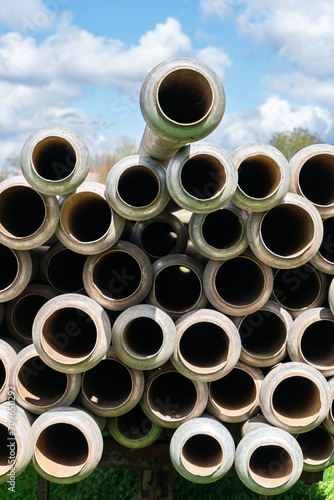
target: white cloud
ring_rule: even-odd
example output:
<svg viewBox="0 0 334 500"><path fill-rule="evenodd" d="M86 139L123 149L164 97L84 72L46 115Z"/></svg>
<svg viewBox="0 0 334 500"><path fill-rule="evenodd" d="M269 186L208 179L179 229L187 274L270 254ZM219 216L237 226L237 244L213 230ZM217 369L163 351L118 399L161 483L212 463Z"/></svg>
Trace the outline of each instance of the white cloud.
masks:
<svg viewBox="0 0 334 500"><path fill-rule="evenodd" d="M311 76L316 74L318 78L324 78L333 77L334 73L334 3L330 0L319 0L315 2L311 0L277 0L273 2L269 0L248 0L246 8L237 16L237 26L240 34L251 37L254 42L274 51L278 57L287 60L306 75Z"/></svg>
<svg viewBox="0 0 334 500"><path fill-rule="evenodd" d="M110 137L120 134L116 122L123 118L124 123L131 118L135 103L136 110L140 115L138 94L142 83L149 71L157 64L172 57L191 55L192 47L190 38L183 33L180 23L175 19L170 17L163 23L159 23L140 37L138 44L129 46L121 41L96 36L71 24L70 13L63 13L57 20L54 32L46 36L43 41L37 42L32 33L9 32L0 37L0 169L6 157L14 154L18 155L27 137L36 130L47 125L61 125L73 129L84 138L92 154L96 153L103 145L108 143ZM117 98L114 94L106 110L105 117L94 115L89 115L78 107L72 105L72 101L84 98L83 88L86 84L95 89L102 86L121 91ZM61 1L63 5L67 0L47 0L44 5ZM41 5L32 0L28 3L33 13L33 5Z"/></svg>
<svg viewBox="0 0 334 500"><path fill-rule="evenodd" d="M231 14L235 0L200 0L200 9L207 18L212 16L221 20L224 20L227 16Z"/></svg>
<svg viewBox="0 0 334 500"><path fill-rule="evenodd" d="M72 82L77 82L103 86L113 86L119 89L130 91L135 85L140 85L148 72L157 64L168 58L191 54L191 41L182 31L180 23L171 17L164 23L157 24L155 28L140 37L139 44L129 47L121 41L102 37L97 37L90 33L75 26L68 24L68 20L63 18L56 33L46 38L42 43L38 44L34 38L24 36L18 33L8 33L0 38L0 78L7 80L24 82L30 84L37 82L46 82L56 78Z"/></svg>
<svg viewBox="0 0 334 500"><path fill-rule="evenodd" d="M218 76L222 79L224 78L226 71L232 64L232 63L228 55L224 50L213 46L209 46L201 50L196 53L196 58L204 63L215 71Z"/></svg>
<svg viewBox="0 0 334 500"><path fill-rule="evenodd" d="M293 105L286 100L275 97L269 97L261 106L246 111L242 113L236 112L229 113L224 116L221 123L208 139L209 140L220 145L229 152L244 144L252 142L268 142L273 133L291 130L295 127L301 127L306 128L312 132L316 131L322 138L329 137L334 138L333 120L329 111L318 106L306 105L299 106Z"/></svg>
<svg viewBox="0 0 334 500"><path fill-rule="evenodd" d="M49 29L53 24L55 20L55 14L59 9L59 1L64 5L64 0L47 0L43 3L42 0L14 0L1 0L0 17L0 22L11 29L22 32L30 32L43 31Z"/></svg>

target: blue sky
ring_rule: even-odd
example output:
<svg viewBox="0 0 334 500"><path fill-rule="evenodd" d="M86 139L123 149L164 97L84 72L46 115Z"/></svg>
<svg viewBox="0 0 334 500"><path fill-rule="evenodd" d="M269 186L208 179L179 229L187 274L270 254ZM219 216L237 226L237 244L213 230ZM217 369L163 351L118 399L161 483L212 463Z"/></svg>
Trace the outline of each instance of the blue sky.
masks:
<svg viewBox="0 0 334 500"><path fill-rule="evenodd" d="M319 134L325 142L333 144L334 138L333 114L334 108L334 2L326 0L246 0L172 0L168 2L124 0L120 2L100 0L89 2L80 0L0 0L0 168L5 166L8 158L19 155L24 142L35 130L48 125L62 125L77 131L86 141L92 155L113 150L124 136L139 143L145 127L139 104L139 93L143 80L153 67L168 58L182 56L193 57L205 63L217 72L225 88L227 104L222 122L206 140L219 144L229 152L247 142L268 142L273 132L289 130L301 126Z"/></svg>

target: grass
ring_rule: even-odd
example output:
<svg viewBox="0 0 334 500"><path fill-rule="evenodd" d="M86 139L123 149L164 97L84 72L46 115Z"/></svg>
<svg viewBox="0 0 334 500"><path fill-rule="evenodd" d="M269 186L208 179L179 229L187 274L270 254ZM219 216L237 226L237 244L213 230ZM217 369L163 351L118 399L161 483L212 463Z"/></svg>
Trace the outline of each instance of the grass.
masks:
<svg viewBox="0 0 334 500"><path fill-rule="evenodd" d="M70 485L51 484L50 493L50 500L133 500L137 486L137 471L129 469L101 468L96 469L90 476L81 482ZM213 484L207 485L198 485L187 481L175 473L174 500L215 500L219 499L230 500L257 500L257 495L246 489L237 477L227 476ZM326 470L322 481L309 486L300 481L285 494L270 497L274 500L334 500L334 465ZM9 500L13 494L13 500L35 500L37 489L37 474L31 465L16 479L16 489L15 493L8 492L8 484L0 484L0 500Z"/></svg>

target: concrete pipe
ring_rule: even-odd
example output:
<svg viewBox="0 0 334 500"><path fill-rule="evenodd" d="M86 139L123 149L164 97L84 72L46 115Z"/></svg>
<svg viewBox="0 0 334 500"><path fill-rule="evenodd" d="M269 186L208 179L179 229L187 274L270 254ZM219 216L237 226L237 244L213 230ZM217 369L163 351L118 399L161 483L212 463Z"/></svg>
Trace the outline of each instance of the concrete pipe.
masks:
<svg viewBox="0 0 334 500"><path fill-rule="evenodd" d="M324 419L328 413L331 402L330 391L328 383L324 376L315 368L305 363L297 362L289 362L277 365L265 376L260 393L260 405L264 416L268 422L293 434L297 434L306 432L318 426Z"/></svg>
<svg viewBox="0 0 334 500"><path fill-rule="evenodd" d="M330 377L332 378L328 379L328 383L330 391L331 399L329 410L323 422L323 424L326 428L331 434L334 434L334 377Z"/></svg>
<svg viewBox="0 0 334 500"><path fill-rule="evenodd" d="M7 179L0 183L0 243L12 248L20 250L29 250L42 245L48 241L55 232L59 221L59 205L56 197L45 195L34 190L28 183L23 176L16 176Z"/></svg>
<svg viewBox="0 0 334 500"><path fill-rule="evenodd" d="M290 172L289 165L284 155L276 148L268 144L262 143L250 143L242 146L232 152L231 157L236 166L238 173L238 186L232 200L235 205L247 211L254 212L263 212L270 209L279 204L288 192L290 183Z"/></svg>
<svg viewBox="0 0 334 500"><path fill-rule="evenodd" d="M235 453L235 446L234 441L231 435L224 425L212 418L208 417L199 417L183 423L174 433L171 439L170 446L170 454L171 460L177 472L186 479L193 482L202 484L215 482L220 479L229 471L233 464Z"/></svg>
<svg viewBox="0 0 334 500"><path fill-rule="evenodd" d="M143 394L145 381L143 372L132 368L124 364L118 357L111 346L105 355L99 363L94 367L84 372L82 376L81 388L79 399L82 405L95 414L104 417L114 417L126 413L136 406Z"/></svg>
<svg viewBox="0 0 334 500"><path fill-rule="evenodd" d="M209 309L198 309L184 315L176 321L176 327L177 340L174 352L171 358L171 362L177 370L185 376L193 380L197 380L207 382L220 379L228 374L235 366L238 361L240 354L241 344L237 329L230 319L223 314L217 311Z"/></svg>
<svg viewBox="0 0 334 500"><path fill-rule="evenodd" d="M28 345L17 354L11 375L11 383L14 388L17 402L24 408L30 412L36 414L40 414L52 408L60 406L70 406L75 400L79 394L81 383L81 374L62 373L51 368L42 361L38 354L34 345Z"/></svg>
<svg viewBox="0 0 334 500"><path fill-rule="evenodd" d="M136 222L131 233L131 241L142 249L152 261L171 254L180 254L185 252L187 246L188 234L186 227L180 219L171 213L165 211L149 220Z"/></svg>
<svg viewBox="0 0 334 500"><path fill-rule="evenodd" d="M58 295L57 291L46 285L32 284L27 286L21 294L7 303L5 320L7 327L12 336L19 342L24 345L28 345L32 343L32 326L36 315L40 308L50 299Z"/></svg>
<svg viewBox="0 0 334 500"><path fill-rule="evenodd" d="M209 383L209 391L207 411L219 420L225 422L242 422L259 412L259 398L261 385L264 378L262 371L258 368L252 367L239 361L228 374L217 380Z"/></svg>
<svg viewBox="0 0 334 500"><path fill-rule="evenodd" d="M8 495L15 493L16 479L26 468L29 464L31 460L33 452L33 443L31 426L26 413L22 408L15 403L15 393L11 387L8 393L10 400L0 404L0 483L7 483Z"/></svg>
<svg viewBox="0 0 334 500"><path fill-rule="evenodd" d="M68 248L74 252L86 255L91 255L98 254L108 249L118 241L123 231L125 224L125 220L121 216L114 212L105 197L105 186L97 182L84 182L77 188L76 192L69 195L65 198L61 204L60 219L56 234L59 240Z"/></svg>
<svg viewBox="0 0 334 500"><path fill-rule="evenodd" d="M206 265L203 278L203 282L206 295L210 303L217 309L223 313L228 315L235 316L247 315L261 308L267 301L272 293L273 281L273 276L272 269L250 252L246 251L241 255L232 259L224 261L218 261L210 260Z"/></svg>
<svg viewBox="0 0 334 500"><path fill-rule="evenodd" d="M327 279L326 275L308 263L292 269L280 269L275 272L274 277L273 293L272 297L277 302L294 318L305 311L322 305L327 297L328 291Z"/></svg>
<svg viewBox="0 0 334 500"><path fill-rule="evenodd" d="M332 280L329 287L328 292L328 300L329 306L331 310L332 314L334 314L334 281L332 278Z"/></svg>
<svg viewBox="0 0 334 500"><path fill-rule="evenodd" d="M79 293L84 291L83 276L83 271L86 260L86 256L75 252L67 248L60 242L59 242L49 247L40 259L40 264L41 274L43 282L53 288L56 292L65 293Z"/></svg>
<svg viewBox="0 0 334 500"><path fill-rule="evenodd" d="M226 260L231 259L240 255L247 249L248 245L246 230L248 218L248 213L240 209L231 203L229 203L222 208L208 214L193 214L189 223L189 236L191 241L194 246L202 255L211 260Z"/></svg>
<svg viewBox="0 0 334 500"><path fill-rule="evenodd" d="M193 143L182 148L174 155L169 163L167 171L167 185L169 193L178 206L195 213L207 213L216 211L230 201L237 187L238 178L236 168L228 153L220 147L210 143L203 142Z"/></svg>
<svg viewBox="0 0 334 500"><path fill-rule="evenodd" d="M289 162L291 170L291 183L290 190L295 193L300 194L316 206L322 217L326 218L330 216L334 215L334 146L325 144L313 144L302 149L295 154Z"/></svg>
<svg viewBox="0 0 334 500"><path fill-rule="evenodd" d="M325 273L330 275L334 275L334 217L328 217L323 220L323 230L324 232L322 242L317 253L312 257L311 262L316 268Z"/></svg>
<svg viewBox="0 0 334 500"><path fill-rule="evenodd" d="M49 195L63 195L73 192L85 179L88 174L90 167L90 155L87 146L81 137L73 131L61 126L48 126L33 133L27 140L22 148L20 160L22 173L28 182L36 191Z"/></svg>
<svg viewBox="0 0 334 500"><path fill-rule="evenodd" d="M329 308L321 307L317 308L313 308L300 314L295 320L288 333L287 347L289 355L292 361L299 361L310 365L317 369L326 377L330 377L334 375L334 316Z"/></svg>
<svg viewBox="0 0 334 500"><path fill-rule="evenodd" d="M291 315L282 307L274 301L269 300L261 309L245 316L241 316L233 318L234 323L238 329L241 341L241 349L240 360L248 364L259 368L272 366L285 358L287 354L287 341L288 333L293 323Z"/></svg>
<svg viewBox="0 0 334 500"><path fill-rule="evenodd" d="M211 133L219 125L225 110L225 96L224 89L218 77L212 70L202 63L193 59L180 57L167 60L156 66L147 76L141 88L140 101L141 110L147 125L139 147L138 154L150 156L167 164L169 160L179 148L190 142L198 141Z"/></svg>
<svg viewBox="0 0 334 500"><path fill-rule="evenodd" d="M299 195L292 193L288 193L278 205L265 212L251 213L249 217L247 229L247 235L250 247L256 256L266 264L275 268L282 269L289 269L298 267L309 261L318 251L323 238L323 226L320 214L311 202Z"/></svg>
<svg viewBox="0 0 334 500"><path fill-rule="evenodd" d="M206 383L189 379L177 371L170 363L166 363L165 365L149 372L147 377L143 396L140 403L143 410L147 417L162 427L175 428L181 425L184 421L198 417L202 414L207 404L208 396L208 387Z"/></svg>
<svg viewBox="0 0 334 500"><path fill-rule="evenodd" d="M6 302L11 300L20 295L27 286L32 276L33 266L31 256L28 250L15 250L0 244L0 261L6 264L2 266L2 270L0 280L0 302Z"/></svg>
<svg viewBox="0 0 334 500"><path fill-rule="evenodd" d="M147 156L139 155L127 156L117 162L111 169L106 180L105 191L106 197L115 212L127 219L135 221L140 221L147 220L156 216L165 209L170 199L169 193L167 189L166 178L166 171L162 164Z"/></svg>
<svg viewBox="0 0 334 500"><path fill-rule="evenodd" d="M55 297L42 306L35 318L32 331L33 341L39 356L47 365L56 370L68 373L79 373L90 369L99 363L108 350L111 339L111 326L108 316L102 307L89 297L77 294L64 294Z"/></svg>
<svg viewBox="0 0 334 500"><path fill-rule="evenodd" d="M132 449L138 449L146 447L155 442L160 436L163 430L163 428L150 420L145 414L139 405L136 406L125 414L108 419L108 429L111 435L117 442L126 447Z"/></svg>
<svg viewBox="0 0 334 500"><path fill-rule="evenodd" d="M137 304L143 301L149 292L152 284L153 275L151 263L144 251L132 243L126 241L120 240L109 250L103 253L88 257L85 264L83 272L83 279L86 292L93 299L107 309L120 311Z"/></svg>
<svg viewBox="0 0 334 500"><path fill-rule="evenodd" d="M112 344L118 357L128 366L140 370L150 370L159 367L169 360L173 353L176 345L177 340L175 324L168 314L159 308L148 304L141 304L128 308L119 315L114 324L112 330Z"/></svg>
<svg viewBox="0 0 334 500"><path fill-rule="evenodd" d="M283 493L289 489L297 482L301 475L303 468L303 456L302 451L297 441L291 434L284 430L261 422L256 422L255 426L250 426L251 430L247 431L247 427L248 421L242 431L244 435L237 447L235 457L235 466L238 477L245 485L249 489L261 495L271 496Z"/></svg>
<svg viewBox="0 0 334 500"><path fill-rule="evenodd" d="M146 302L160 308L169 314L173 318L179 317L192 310L201 308L206 306L207 302L203 286L203 266L198 262L189 256L182 254L173 254L161 258L154 262L152 267L153 271L153 283L150 292L146 298Z"/></svg>
<svg viewBox="0 0 334 500"><path fill-rule="evenodd" d="M72 407L61 407L49 410L38 417L32 425L32 429L34 448L32 460L32 465L39 475L53 483L68 484L78 482L90 475L97 466L101 458L103 450L103 440L101 430L95 419L88 412Z"/></svg>
<svg viewBox="0 0 334 500"><path fill-rule="evenodd" d="M318 426L310 431L296 436L297 441L302 449L304 463L303 470L309 472L322 471L334 464L334 442L332 434L323 426Z"/></svg>
<svg viewBox="0 0 334 500"><path fill-rule="evenodd" d="M10 376L12 372L16 359L17 354L13 347L9 343L3 339L0 339L0 403L2 403L8 399L8 395L10 390Z"/></svg>

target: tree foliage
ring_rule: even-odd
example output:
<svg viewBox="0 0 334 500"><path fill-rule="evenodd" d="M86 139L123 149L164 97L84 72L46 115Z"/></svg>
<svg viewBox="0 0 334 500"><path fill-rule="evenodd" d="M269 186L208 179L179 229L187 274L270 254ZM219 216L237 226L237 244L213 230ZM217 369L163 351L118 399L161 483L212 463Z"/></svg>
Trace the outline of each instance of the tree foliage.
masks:
<svg viewBox="0 0 334 500"><path fill-rule="evenodd" d="M316 134L311 133L309 130L301 127L292 129L292 131L280 132L274 133L271 138L269 142L272 145L282 152L289 161L299 150L300 150L309 145L323 143L323 140Z"/></svg>

